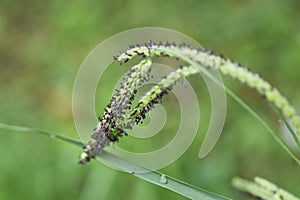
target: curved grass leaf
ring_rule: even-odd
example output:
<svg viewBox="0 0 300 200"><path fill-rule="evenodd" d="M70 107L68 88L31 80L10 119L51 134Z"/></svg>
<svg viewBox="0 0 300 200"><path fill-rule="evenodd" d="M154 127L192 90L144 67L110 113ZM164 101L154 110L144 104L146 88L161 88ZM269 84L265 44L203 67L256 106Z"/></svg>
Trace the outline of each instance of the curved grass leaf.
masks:
<svg viewBox="0 0 300 200"><path fill-rule="evenodd" d="M50 131L34 128L22 126L14 125L7 125L9 124L0 123L0 128L3 129L15 131L22 132L36 133L48 136L49 137L54 139L58 139L67 142L76 146L82 147L83 145L81 142L75 139L67 137L57 133Z"/></svg>
<svg viewBox="0 0 300 200"><path fill-rule="evenodd" d="M277 114L285 125L289 131L292 135L293 138L296 143L296 144L300 150L300 142L298 136L295 132L291 126L287 121L285 117L284 117L280 111L273 106L272 107L273 109Z"/></svg>
<svg viewBox="0 0 300 200"><path fill-rule="evenodd" d="M203 66L189 58L174 51L167 49L164 51L169 52L177 57L181 60L190 64L195 67L202 73L213 81L220 87L224 87L227 94L228 94L238 103L254 117L266 128L271 135L278 143L291 157L298 165L300 165L300 161L295 154L291 151L286 143L280 138L277 135L269 125L257 114L256 115L255 111L251 108L231 90L225 85L221 83L214 77L205 69L205 66ZM296 135L293 131L291 133L293 136ZM281 118L280 114L278 118ZM289 128L289 130L293 130L291 129ZM286 126L289 127L291 126Z"/></svg>
<svg viewBox="0 0 300 200"><path fill-rule="evenodd" d="M262 120L262 119L258 114L254 112L254 110L247 105L244 101L237 96L229 89L225 86L226 92L238 103L254 117L265 127L270 134L277 142L291 157L298 165L300 165L300 161L297 157L290 149L286 143L280 138L266 122ZM278 112L277 114L279 114Z"/></svg>
<svg viewBox="0 0 300 200"><path fill-rule="evenodd" d="M119 157L106 151L105 151L97 155L97 159L107 162L115 166L118 166L120 170L128 171L128 169L134 169L128 172L132 174L132 175L156 185L170 190L190 199L217 200L224 200L229 198L224 197L194 186L161 173L157 171L150 171L144 168L129 161ZM145 171L140 173L136 173L133 171Z"/></svg>
<svg viewBox="0 0 300 200"><path fill-rule="evenodd" d="M200 188L193 186L181 181L156 171L149 171L145 173L136 173L132 172L133 175L141 179L172 191L190 199L200 200L221 200L230 199L225 197L212 193ZM79 141L75 139L70 138L54 132L27 127L21 126L9 125L0 123L0 128L3 129L22 132L38 133L39 134L45 135L51 138L58 139L76 146L79 147L83 147L83 144ZM119 167L120 169L129 168L141 169L141 167L129 161L124 159L105 151L104 151L96 157L99 159L113 163ZM161 181L163 177L164 181Z"/></svg>
<svg viewBox="0 0 300 200"><path fill-rule="evenodd" d="M255 118L266 128L269 133L277 142L291 157L298 165L300 165L300 161L297 157L290 149L286 143L276 134L273 130L257 113L246 103L240 98L230 89L226 86L224 85L220 85L221 83L212 76L209 74L205 74L215 82L221 86L219 87L224 87L227 94L230 96L239 104L250 114ZM281 112L275 112L278 114L279 118L282 118L284 122L285 121L286 125L289 129L290 130L292 135L296 138L295 140L299 142L298 138L297 138L296 134L285 120L286 119L279 113ZM276 110L273 106L272 107ZM300 149L300 144L299 147Z"/></svg>

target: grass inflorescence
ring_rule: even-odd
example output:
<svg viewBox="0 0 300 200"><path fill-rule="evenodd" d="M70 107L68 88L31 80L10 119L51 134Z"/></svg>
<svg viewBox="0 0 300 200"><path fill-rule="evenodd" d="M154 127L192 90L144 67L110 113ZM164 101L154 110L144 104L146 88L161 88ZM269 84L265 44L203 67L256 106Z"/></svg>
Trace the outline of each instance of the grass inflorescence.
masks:
<svg viewBox="0 0 300 200"><path fill-rule="evenodd" d="M292 124L295 128L298 135L300 135L300 119L294 108L282 94L273 86L254 72L236 62L231 61L230 59L205 49L196 49L184 44L178 45L169 42L165 43L155 43L151 41L142 45L132 45L125 51L113 57L117 61L121 64L125 63L138 56L142 58L141 62L130 69L129 73L125 77L118 90L116 90L104 112L103 116L99 117L99 123L93 134L89 143L85 147L81 157L80 163L86 163L97 154L102 152L103 148L113 142L118 142L120 137L127 135L126 130L130 130L133 126L142 122L148 112L154 108L155 104L161 103L163 96L167 95L176 83L184 78L200 72L202 67L205 71L210 69L219 70L222 74L227 75L252 88L253 88L278 110L286 118L291 120ZM138 87L149 80L152 61L153 57L166 57L175 58L182 61L187 65L172 72L168 75L164 77L143 96L141 98L136 105L132 105ZM201 67L197 69L195 65Z"/></svg>

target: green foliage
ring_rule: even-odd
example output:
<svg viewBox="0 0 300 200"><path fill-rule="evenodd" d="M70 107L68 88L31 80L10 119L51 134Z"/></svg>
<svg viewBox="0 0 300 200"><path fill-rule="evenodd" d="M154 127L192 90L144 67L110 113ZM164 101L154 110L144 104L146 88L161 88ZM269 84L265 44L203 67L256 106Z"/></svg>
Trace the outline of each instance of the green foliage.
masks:
<svg viewBox="0 0 300 200"><path fill-rule="evenodd" d="M267 180L260 177L255 177L253 182L248 181L238 177L235 177L232 182L232 185L236 188L244 192L250 193L252 195L261 199L266 200L299 200L299 198L298 198L281 188L272 183Z"/></svg>
<svg viewBox="0 0 300 200"><path fill-rule="evenodd" d="M197 199L218 200L224 200L228 198L226 198L188 184L184 182L178 180L174 178L161 173L160 172L147 170L147 172L140 173L136 173L132 172L133 175L139 178L166 189L170 190L190 199ZM0 123L0 128L14 131L23 132L36 133L48 136L48 137L58 139L70 144L81 147L84 145L79 141L64 136L50 131L36 129L27 127L10 125ZM121 170L125 170L129 168L141 169L144 171L145 169L131 162L121 158L103 150L101 153L97 155L97 159L108 162L113 164Z"/></svg>
<svg viewBox="0 0 300 200"><path fill-rule="evenodd" d="M101 41L114 34L131 28L143 26L160 26L174 29L189 35L206 47L226 55L258 72L287 96L299 112L300 95L296 87L299 83L300 66L299 53L299 0L279 1L246 1L161 1L155 0L150 4L146 1L101 1L94 2L72 1L65 3L61 1L19 1L3 0L0 4L0 85L1 94L0 103L1 122L26 125L65 133L70 137L77 137L76 130L73 124L71 109L72 89L75 75L82 61L90 50ZM81 150L62 145L57 142L50 142L42 137L31 137L13 134L9 131L1 130L0 139L1 172L0 187L0 199L128 199L128 195L133 199L185 199L171 192L137 180L130 175L119 173L102 165L94 164L82 167L76 165ZM237 194L229 185L231 177L237 175L250 178L258 175L272 180L299 197L299 168L256 121L230 99L228 99L229 112L223 134L215 149L206 159L200 160L196 157L202 135L198 135L192 147L175 163L164 170L176 178L235 199L248 199ZM259 114L275 127L280 127L277 118L265 103L252 90L225 78L226 83ZM205 129L205 124L210 117L208 111L209 99L204 86L199 85L195 88L201 92L201 128ZM98 110L103 109L111 96L111 90L105 88L96 97ZM105 83L109 86L114 84L114 75L121 69L114 67L107 75ZM171 122L166 131L171 132L176 125Z"/></svg>

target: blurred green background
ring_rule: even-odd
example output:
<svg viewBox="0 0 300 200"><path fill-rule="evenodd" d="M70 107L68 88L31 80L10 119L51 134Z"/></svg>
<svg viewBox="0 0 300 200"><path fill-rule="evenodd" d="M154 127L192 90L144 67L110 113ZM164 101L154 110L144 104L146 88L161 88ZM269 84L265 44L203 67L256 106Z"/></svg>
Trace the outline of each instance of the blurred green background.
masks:
<svg viewBox="0 0 300 200"><path fill-rule="evenodd" d="M300 96L298 88L300 73L300 2L296 0L277 1L241 0L198 1L194 0L176 1L167 0L163 1L154 0L150 2L133 0L101 1L39 1L35 0L23 1L1 0L0 5L0 121L4 123L23 125L64 133L71 137L78 138L73 122L71 105L72 101L72 89L77 70L87 54L100 42L114 34L136 27L155 26L173 29L188 35L201 43L204 47L225 55L247 66L260 74L280 89L299 110ZM130 175L115 171L95 161L84 167L77 164L81 150L70 145L38 135L0 130L0 199L136 199L186 199L178 195L140 180ZM198 160L197 153L203 136L199 135L189 150L178 161L161 171L186 182L235 199L247 199L230 186L231 178L236 175L251 179L257 175L267 178L300 197L300 179L299 168L259 123L229 97L226 124L219 142L209 156L202 160ZM257 93L225 77L226 84L278 130L279 126L277 118L267 104ZM107 103L112 91L106 91L103 105ZM201 103L209 105L208 97ZM205 90L205 86L199 86L199 90ZM208 121L203 114L201 119Z"/></svg>

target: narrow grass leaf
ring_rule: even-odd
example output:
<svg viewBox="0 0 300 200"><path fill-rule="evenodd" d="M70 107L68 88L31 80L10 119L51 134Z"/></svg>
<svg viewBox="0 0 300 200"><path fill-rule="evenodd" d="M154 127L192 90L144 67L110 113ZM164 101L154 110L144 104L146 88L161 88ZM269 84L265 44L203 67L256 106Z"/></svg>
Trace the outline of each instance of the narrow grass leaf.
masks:
<svg viewBox="0 0 300 200"><path fill-rule="evenodd" d="M224 200L228 198L212 193L200 188L190 185L187 183L183 182L171 177L156 171L151 171L144 173L135 173L132 170L131 174L141 179L172 191L190 199L200 200ZM47 136L54 139L58 139L70 144L74 145L78 147L83 147L83 145L80 141L64 136L60 134L49 131L33 128L23 126L9 125L0 122L0 128L3 129L22 132L36 133ZM108 161L111 163L113 163L121 169L127 169L129 168L139 170L141 169L141 167L129 161L112 154L104 150L102 153L97 156L97 159ZM167 182L162 182L161 179L162 175L166 178Z"/></svg>

